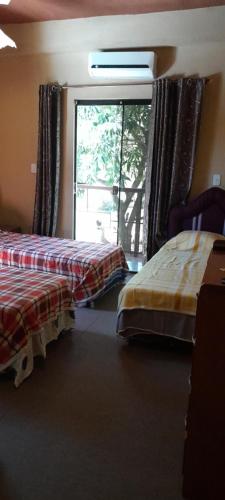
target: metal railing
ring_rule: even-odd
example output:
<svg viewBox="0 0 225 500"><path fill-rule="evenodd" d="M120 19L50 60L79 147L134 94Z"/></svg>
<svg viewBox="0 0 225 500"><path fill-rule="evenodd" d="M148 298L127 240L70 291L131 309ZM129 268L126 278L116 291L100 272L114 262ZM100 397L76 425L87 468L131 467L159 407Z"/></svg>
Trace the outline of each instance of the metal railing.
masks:
<svg viewBox="0 0 225 500"><path fill-rule="evenodd" d="M92 185L84 183L78 183L74 185L74 198L78 195L79 190L83 190L86 192L85 196L86 200L85 205L85 213L96 214L96 223L103 213L104 214L110 215L110 225L117 224L118 228L120 242L123 246L126 253L132 254L135 256L142 254L142 238L143 216L143 206L144 188L118 188L118 186L112 186ZM116 209L111 211L102 209L94 210L91 204L89 193L94 190L107 192L112 194L112 201L116 202ZM123 213L122 217L122 203L121 198L128 193L133 193L137 197L133 196L126 210L126 221ZM78 209L78 204L76 201L76 206ZM123 225L126 227L121 227Z"/></svg>

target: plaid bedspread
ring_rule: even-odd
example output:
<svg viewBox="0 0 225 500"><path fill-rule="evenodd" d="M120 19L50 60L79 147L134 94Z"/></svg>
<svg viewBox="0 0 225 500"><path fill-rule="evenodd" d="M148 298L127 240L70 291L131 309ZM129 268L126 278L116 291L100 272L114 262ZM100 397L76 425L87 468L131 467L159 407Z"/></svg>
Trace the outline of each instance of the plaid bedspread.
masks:
<svg viewBox="0 0 225 500"><path fill-rule="evenodd" d="M5 365L26 345L29 335L38 331L47 322L55 320L59 313L68 310L73 310L73 301L70 287L66 278L48 273L42 273L24 270L13 267L2 266L0 269L0 365Z"/></svg>
<svg viewBox="0 0 225 500"><path fill-rule="evenodd" d="M35 235L30 235L0 231L0 263L5 265L16 266L20 268L37 270L60 274L66 276L70 279L74 296L74 300L78 303L95 296L99 291L103 290L110 278L116 275L118 280L122 278L123 273L127 269L127 265L124 253L122 247L109 244L82 242L74 240L56 238L42 237Z"/></svg>

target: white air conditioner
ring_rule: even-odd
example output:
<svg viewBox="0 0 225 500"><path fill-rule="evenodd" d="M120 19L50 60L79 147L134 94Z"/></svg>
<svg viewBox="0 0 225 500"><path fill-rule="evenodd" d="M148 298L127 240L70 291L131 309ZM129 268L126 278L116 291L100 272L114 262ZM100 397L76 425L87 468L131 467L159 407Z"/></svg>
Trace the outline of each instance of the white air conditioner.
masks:
<svg viewBox="0 0 225 500"><path fill-rule="evenodd" d="M130 79L152 81L155 77L155 68L156 56L154 52L144 51L134 51L102 52L93 52L89 54L88 63L88 68L90 76L94 78L110 79L114 80L119 79Z"/></svg>

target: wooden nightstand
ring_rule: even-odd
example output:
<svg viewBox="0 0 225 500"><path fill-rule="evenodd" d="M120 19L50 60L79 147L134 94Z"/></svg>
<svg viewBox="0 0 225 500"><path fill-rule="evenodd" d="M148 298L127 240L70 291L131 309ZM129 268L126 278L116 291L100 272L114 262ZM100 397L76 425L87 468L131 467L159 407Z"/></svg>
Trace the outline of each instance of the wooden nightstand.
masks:
<svg viewBox="0 0 225 500"><path fill-rule="evenodd" d="M10 232L15 232L20 233L21 231L21 227L14 225L1 225L0 223L0 230Z"/></svg>

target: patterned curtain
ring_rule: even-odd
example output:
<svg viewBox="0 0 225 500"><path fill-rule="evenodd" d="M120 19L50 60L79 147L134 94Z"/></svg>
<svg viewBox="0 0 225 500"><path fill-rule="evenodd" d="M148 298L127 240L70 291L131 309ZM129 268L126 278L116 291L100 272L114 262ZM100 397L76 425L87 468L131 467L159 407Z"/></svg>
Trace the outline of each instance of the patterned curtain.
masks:
<svg viewBox="0 0 225 500"><path fill-rule="evenodd" d="M33 233L48 236L54 236L56 231L59 195L60 161L60 138L61 132L60 128L61 122L61 87L56 84L50 84L46 85L40 85L39 92L39 117L38 148L37 171L35 201L33 225Z"/></svg>
<svg viewBox="0 0 225 500"><path fill-rule="evenodd" d="M167 229L169 212L173 205L185 203L191 187L194 168L198 129L200 116L202 97L205 84L205 79L184 78L176 80L164 78L154 82L151 114L149 143L146 168L146 184L144 219L144 248L146 260L150 259L167 240Z"/></svg>

